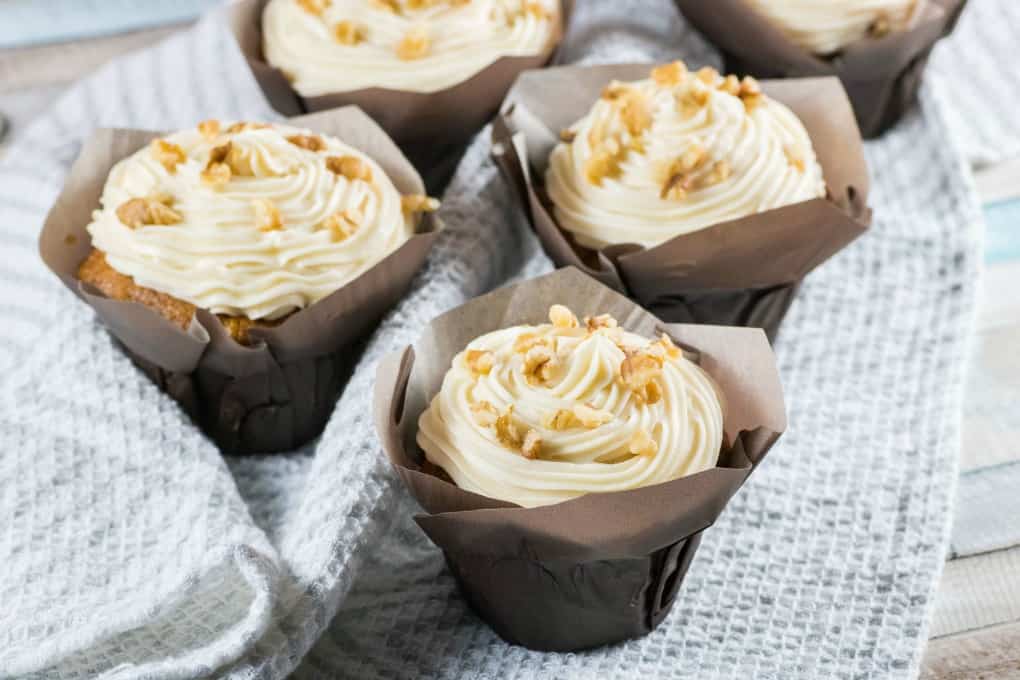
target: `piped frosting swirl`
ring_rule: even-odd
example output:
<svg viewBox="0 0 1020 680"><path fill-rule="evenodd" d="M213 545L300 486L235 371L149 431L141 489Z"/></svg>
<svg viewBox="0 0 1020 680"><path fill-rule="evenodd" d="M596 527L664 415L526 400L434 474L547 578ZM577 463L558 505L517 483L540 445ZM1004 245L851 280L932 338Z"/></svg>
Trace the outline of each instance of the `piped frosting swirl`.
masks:
<svg viewBox="0 0 1020 680"><path fill-rule="evenodd" d="M868 36L877 37L905 29L917 10L918 0L746 0L752 8L771 22L794 43L813 53L820 55L829 55Z"/></svg>
<svg viewBox="0 0 1020 680"><path fill-rule="evenodd" d="M563 141L552 150L544 181L559 224L582 245L595 248L617 243L634 243L650 248L674 237L751 214L826 195L824 180L806 128L789 108L763 94L753 78L723 77L710 67L690 74L681 61L655 68L646 81L610 83L588 114L562 133Z"/></svg>
<svg viewBox="0 0 1020 680"><path fill-rule="evenodd" d="M270 0L263 13L263 50L269 63L283 71L299 94L307 97L374 87L417 92L435 92L463 82L501 57L538 55L550 49L561 33L559 0Z"/></svg>
<svg viewBox="0 0 1020 680"><path fill-rule="evenodd" d="M290 126L243 123L223 127L216 121L207 121L195 129L184 130L160 139L113 166L88 230L94 247L104 253L109 266L144 286L221 315L274 320L323 299L370 268L412 236L421 210L435 209L437 202L422 196L402 196L377 162L341 140Z"/></svg>
<svg viewBox="0 0 1020 680"><path fill-rule="evenodd" d="M419 419L418 442L430 462L440 467L463 489L528 507L553 504L589 493L623 491L672 480L715 467L723 439L723 413L714 381L665 336L654 341L623 330L607 314L579 322L567 308L555 304L550 311L550 324L505 328L477 338L454 359L438 393Z"/></svg>

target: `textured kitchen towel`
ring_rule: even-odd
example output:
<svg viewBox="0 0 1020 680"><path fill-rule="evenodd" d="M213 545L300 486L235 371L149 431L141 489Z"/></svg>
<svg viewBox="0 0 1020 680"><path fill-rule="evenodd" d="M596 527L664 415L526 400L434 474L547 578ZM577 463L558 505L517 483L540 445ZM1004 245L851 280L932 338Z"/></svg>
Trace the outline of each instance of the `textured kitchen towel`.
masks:
<svg viewBox="0 0 1020 680"><path fill-rule="evenodd" d="M444 198L448 226L406 299L379 325L320 441L289 455L223 461L172 403L135 371L85 308L44 271L34 252L39 225L84 137L98 124L172 129L204 119L272 116L215 15L186 33L112 64L79 83L8 148L0 165L0 311L0 514L0 676L39 678L281 678L299 666L297 677L646 677L904 678L916 673L935 583L944 557L957 459L962 367L977 277L979 237L976 200L946 122L948 83L929 82L917 111L867 151L874 175L875 226L866 236L809 278L788 317L778 349L791 415L788 435L707 536L674 612L657 632L641 640L584 654L537 654L503 644L465 608L437 554L408 519L413 507L380 452L370 422L368 396L378 357L410 341L432 316L507 280L549 270L548 261L516 215L491 161L485 133L473 142ZM601 62L686 56L692 63L719 62L665 0L581 3L564 57L572 61Z"/></svg>

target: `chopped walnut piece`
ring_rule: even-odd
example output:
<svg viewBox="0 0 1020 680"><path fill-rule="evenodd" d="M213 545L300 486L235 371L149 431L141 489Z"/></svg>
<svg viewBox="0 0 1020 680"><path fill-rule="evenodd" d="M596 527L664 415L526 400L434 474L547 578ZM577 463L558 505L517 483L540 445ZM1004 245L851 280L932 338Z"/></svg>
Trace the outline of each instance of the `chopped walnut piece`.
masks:
<svg viewBox="0 0 1020 680"><path fill-rule="evenodd" d="M651 381L645 386L643 396L644 401L649 405L657 403L662 397L662 392L658 382L654 381Z"/></svg>
<svg viewBox="0 0 1020 680"><path fill-rule="evenodd" d="M614 101L629 93L632 89L630 85L619 81L614 80L604 87L600 96L603 100Z"/></svg>
<svg viewBox="0 0 1020 680"><path fill-rule="evenodd" d="M696 77L703 83L708 86L715 87L719 79L720 75L716 69L707 66L700 69L696 72Z"/></svg>
<svg viewBox="0 0 1020 680"><path fill-rule="evenodd" d="M343 20L334 25L333 30L334 39L339 43L343 45L354 46L362 42L365 38L366 33L363 27L352 21L348 20Z"/></svg>
<svg viewBox="0 0 1020 680"><path fill-rule="evenodd" d="M657 343L660 346L665 350L665 354L670 358L675 359L680 359L683 355L682 350L675 344L670 336L665 333L662 333Z"/></svg>
<svg viewBox="0 0 1020 680"><path fill-rule="evenodd" d="M397 0L371 0L371 4L378 9L395 14L401 14L401 8Z"/></svg>
<svg viewBox="0 0 1020 680"><path fill-rule="evenodd" d="M669 200L683 200L689 191L695 188L693 174L707 162L708 158L707 150L700 144L696 142L690 145L669 167L667 171L667 178L660 193L661 198Z"/></svg>
<svg viewBox="0 0 1020 680"><path fill-rule="evenodd" d="M525 16L530 15L539 20L545 20L551 18L551 15L543 4L532 0L524 4L523 12Z"/></svg>
<svg viewBox="0 0 1020 680"><path fill-rule="evenodd" d="M620 377L625 386L634 391L643 390L648 383L658 377L662 371L662 364L660 359L647 352L637 351L629 353L620 365Z"/></svg>
<svg viewBox="0 0 1020 680"><path fill-rule="evenodd" d="M358 229L364 217L356 210L350 209L332 214L323 221L321 226L331 232L333 242L340 242L352 236Z"/></svg>
<svg viewBox="0 0 1020 680"><path fill-rule="evenodd" d="M555 355L551 348L546 345L535 345L525 353L522 371L529 383L538 384L546 382L552 378L558 365Z"/></svg>
<svg viewBox="0 0 1020 680"><path fill-rule="evenodd" d="M273 202L267 199L254 199L252 203L255 219L256 227L261 231L266 232L280 230L283 228L282 220L279 211Z"/></svg>
<svg viewBox="0 0 1020 680"><path fill-rule="evenodd" d="M611 138L606 140L600 145L592 150L590 157L585 161L584 168L586 178L593 184L599 186L606 177L615 177L619 172L619 164L626 151L616 139Z"/></svg>
<svg viewBox="0 0 1020 680"><path fill-rule="evenodd" d="M787 159L788 163L798 171L802 173L806 170L806 164L804 159L799 152L792 147L788 145L784 147L784 153Z"/></svg>
<svg viewBox="0 0 1020 680"><path fill-rule="evenodd" d="M221 128L220 122L215 119L209 119L201 122L197 125L198 130L203 137L208 140L215 139L220 134Z"/></svg>
<svg viewBox="0 0 1020 680"><path fill-rule="evenodd" d="M314 15L319 16L331 5L331 0L296 0L298 5L307 12Z"/></svg>
<svg viewBox="0 0 1020 680"><path fill-rule="evenodd" d="M491 427L495 425L500 414L491 403L482 399L481 401L474 403L470 406L475 422L483 427Z"/></svg>
<svg viewBox="0 0 1020 680"><path fill-rule="evenodd" d="M552 325L558 328L575 328L579 326L578 319L566 306L555 304L550 307L548 316Z"/></svg>
<svg viewBox="0 0 1020 680"><path fill-rule="evenodd" d="M665 87L672 87L680 84L687 77L687 68L684 62L679 60L670 63L658 66L652 69L651 74L651 78L658 86Z"/></svg>
<svg viewBox="0 0 1020 680"><path fill-rule="evenodd" d="M628 449L631 454L649 457L654 456L657 452L658 446L654 439L643 429L636 430L629 443Z"/></svg>
<svg viewBox="0 0 1020 680"><path fill-rule="evenodd" d="M225 162L230 168L233 176L254 177L255 173L253 161L254 157L251 152L236 144L230 144Z"/></svg>
<svg viewBox="0 0 1020 680"><path fill-rule="evenodd" d="M541 451L542 441L541 435L535 430L529 429L525 435L521 447L521 454L528 459L534 459L538 457Z"/></svg>
<svg viewBox="0 0 1020 680"><path fill-rule="evenodd" d="M572 143L576 139L577 134L574 130L565 129L560 131L559 136L560 140L568 144Z"/></svg>
<svg viewBox="0 0 1020 680"><path fill-rule="evenodd" d="M640 92L635 91L621 99L620 112L621 119L631 136L638 136L652 125L652 116L645 98Z"/></svg>
<svg viewBox="0 0 1020 680"><path fill-rule="evenodd" d="M598 409L586 404L577 404L573 406L572 411L577 420L585 427L590 429L594 429L613 420L613 414L608 411Z"/></svg>
<svg viewBox="0 0 1020 680"><path fill-rule="evenodd" d="M518 449L522 443L522 439L518 429L513 420L513 414L514 406L511 404L506 411L499 415L494 422L494 428L498 441L505 446L512 449Z"/></svg>
<svg viewBox="0 0 1020 680"><path fill-rule="evenodd" d="M403 195L401 200L402 208L405 212L411 213L424 212L434 212L440 208L440 201L434 198L418 194Z"/></svg>
<svg viewBox="0 0 1020 680"><path fill-rule="evenodd" d="M226 133L230 134L234 134L250 130L267 129L271 127L269 124L263 123L244 121L239 121L232 124L226 129Z"/></svg>
<svg viewBox="0 0 1020 680"><path fill-rule="evenodd" d="M549 346L549 340L534 333L525 332L518 335L514 342L513 349L515 353L526 353L535 346Z"/></svg>
<svg viewBox="0 0 1020 680"><path fill-rule="evenodd" d="M739 95L748 113L752 112L763 102L763 94L760 85L757 80L747 75L741 82Z"/></svg>
<svg viewBox="0 0 1020 680"><path fill-rule="evenodd" d="M488 375L494 364L494 354L489 351L485 350L467 349L465 360L472 373L480 375Z"/></svg>
<svg viewBox="0 0 1020 680"><path fill-rule="evenodd" d="M569 429L576 425L577 420L572 410L560 409L546 417L543 422L545 428L556 431L561 431Z"/></svg>
<svg viewBox="0 0 1020 680"><path fill-rule="evenodd" d="M891 22L888 16L883 13L876 17L876 18L869 27L868 32L869 35L874 38L880 38L890 33L891 29Z"/></svg>
<svg viewBox="0 0 1020 680"><path fill-rule="evenodd" d="M325 161L327 169L336 174L341 175L352 181L359 180L370 182L372 178L372 174L371 167L361 159L353 156L329 156Z"/></svg>
<svg viewBox="0 0 1020 680"><path fill-rule="evenodd" d="M700 81L696 81L691 87L687 88L680 94L676 97L676 101L678 109L684 119L688 119L694 116L707 105L710 100L712 91L705 87Z"/></svg>
<svg viewBox="0 0 1020 680"><path fill-rule="evenodd" d="M717 88L731 95L736 96L740 93L741 87L740 81L737 76L730 74L725 77Z"/></svg>
<svg viewBox="0 0 1020 680"><path fill-rule="evenodd" d="M406 61L419 59L427 56L430 50L431 42L427 29L423 26L417 26L410 29L404 36L397 45L395 49L398 58Z"/></svg>
<svg viewBox="0 0 1020 680"><path fill-rule="evenodd" d="M326 143L319 135L310 135L300 134L286 137L287 141L301 148L314 152L322 151L326 149Z"/></svg>
<svg viewBox="0 0 1020 680"><path fill-rule="evenodd" d="M157 138L152 140L150 144L150 149L153 156L168 172L172 174L176 172L176 166L181 163L187 161L187 156L182 147L166 140Z"/></svg>
<svg viewBox="0 0 1020 680"><path fill-rule="evenodd" d="M221 190L231 180L231 171L229 166L221 162L210 162L200 175L202 182L208 185L215 190Z"/></svg>
<svg viewBox="0 0 1020 680"><path fill-rule="evenodd" d="M586 327L589 332L596 332L602 329L609 329L618 327L618 321L609 314L602 314L594 317L585 317L584 322Z"/></svg>
<svg viewBox="0 0 1020 680"><path fill-rule="evenodd" d="M182 216L168 205L169 198L158 196L142 198L133 198L121 204L115 212L119 220L128 227L134 229L141 226L152 225L166 226L179 223L183 220Z"/></svg>
<svg viewBox="0 0 1020 680"><path fill-rule="evenodd" d="M722 182L729 178L731 174L731 168L728 162L724 160L720 160L713 164L712 168L702 179L700 186L704 187L713 186Z"/></svg>

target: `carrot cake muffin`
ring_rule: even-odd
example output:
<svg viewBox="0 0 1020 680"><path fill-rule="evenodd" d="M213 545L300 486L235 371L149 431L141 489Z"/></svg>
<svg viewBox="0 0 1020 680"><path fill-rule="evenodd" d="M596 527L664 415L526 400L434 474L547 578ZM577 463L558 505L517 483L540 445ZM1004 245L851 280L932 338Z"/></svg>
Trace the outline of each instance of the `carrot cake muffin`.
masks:
<svg viewBox="0 0 1020 680"><path fill-rule="evenodd" d="M920 0L747 0L750 6L771 22L794 43L815 54L822 56L830 55L868 36L877 37L905 29L908 25Z"/></svg>
<svg viewBox="0 0 1020 680"><path fill-rule="evenodd" d="M338 139L290 126L249 123L222 124L213 120L159 139L113 166L104 187L99 207L87 228L94 248L79 269L79 278L112 299L136 301L154 309L179 326L187 329L197 307L215 313L236 340L244 343L252 325L276 325L292 313L325 298L379 262L413 235L420 212L437 208L437 201L420 195L402 196L380 166L371 158Z"/></svg>
<svg viewBox="0 0 1020 680"><path fill-rule="evenodd" d="M709 67L690 74L681 61L654 68L648 80L610 83L588 114L561 133L562 140L552 151L544 182L558 222L582 246L598 248L617 243L632 243L651 248L674 237L762 211L824 196L827 189L806 128L789 108L763 94L757 82L751 77L722 76Z"/></svg>
<svg viewBox="0 0 1020 680"><path fill-rule="evenodd" d="M579 321L565 306L551 306L548 324L509 327L480 336L454 358L440 391L420 417L417 439L428 462L442 469L461 489L528 507L557 503L589 493L623 491L672 480L715 467L723 440L723 409L713 380L665 336L653 340L625 331L607 314Z"/></svg>
<svg viewBox="0 0 1020 680"><path fill-rule="evenodd" d="M284 72L300 96L308 97L375 87L426 93L442 90L463 82L503 56L534 56L548 51L561 35L561 21L559 0L269 0L262 17L263 51L268 63Z"/></svg>

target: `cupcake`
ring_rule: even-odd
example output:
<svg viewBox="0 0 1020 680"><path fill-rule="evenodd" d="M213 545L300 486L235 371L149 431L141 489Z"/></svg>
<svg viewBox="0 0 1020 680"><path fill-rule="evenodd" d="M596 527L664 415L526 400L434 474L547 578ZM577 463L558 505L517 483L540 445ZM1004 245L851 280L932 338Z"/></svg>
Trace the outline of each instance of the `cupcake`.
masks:
<svg viewBox="0 0 1020 680"><path fill-rule="evenodd" d="M818 0L720 0L711 4L693 0L677 0L677 5L687 19L724 53L729 70L765 78L779 78L828 75L838 76L846 87L864 137L876 137L894 124L913 103L927 59L936 42L951 31L967 0L841 0L837 2Z"/></svg>
<svg viewBox="0 0 1020 680"><path fill-rule="evenodd" d="M316 111L347 103L358 104L400 142L452 142L467 138L490 118L518 72L547 63L560 40L571 4L553 0L246 0L234 9L234 27L239 43L270 96L279 100L280 90L291 90L299 107Z"/></svg>
<svg viewBox="0 0 1020 680"><path fill-rule="evenodd" d="M833 78L762 84L750 77L724 76L709 67L690 72L682 61L659 66L631 65L563 68L530 73L519 80L494 128L494 153L551 257L559 265L574 265L627 294L666 320L760 326L773 337L802 277L862 232L871 218L866 205L867 179L859 137L844 92ZM541 100L547 90L564 93L554 106Z"/></svg>
<svg viewBox="0 0 1020 680"><path fill-rule="evenodd" d="M437 201L421 194L421 182L385 136L359 112L350 110L300 123L272 124L210 121L167 135L106 133L85 151L43 231L43 257L70 287L91 303L142 367L177 397L226 452L288 450L319 434L343 379L342 347L357 340L405 288L431 244ZM106 176L90 186L98 195L82 191L75 175ZM80 218L90 208L91 220Z"/></svg>
<svg viewBox="0 0 1020 680"><path fill-rule="evenodd" d="M774 358L761 330L666 324L572 267L480 297L432 322L416 345L381 361L374 408L382 444L403 480L427 512L415 519L443 553L465 596L483 618L507 641L540 650L571 651L643 635L659 624L671 608L701 536L786 427Z"/></svg>

